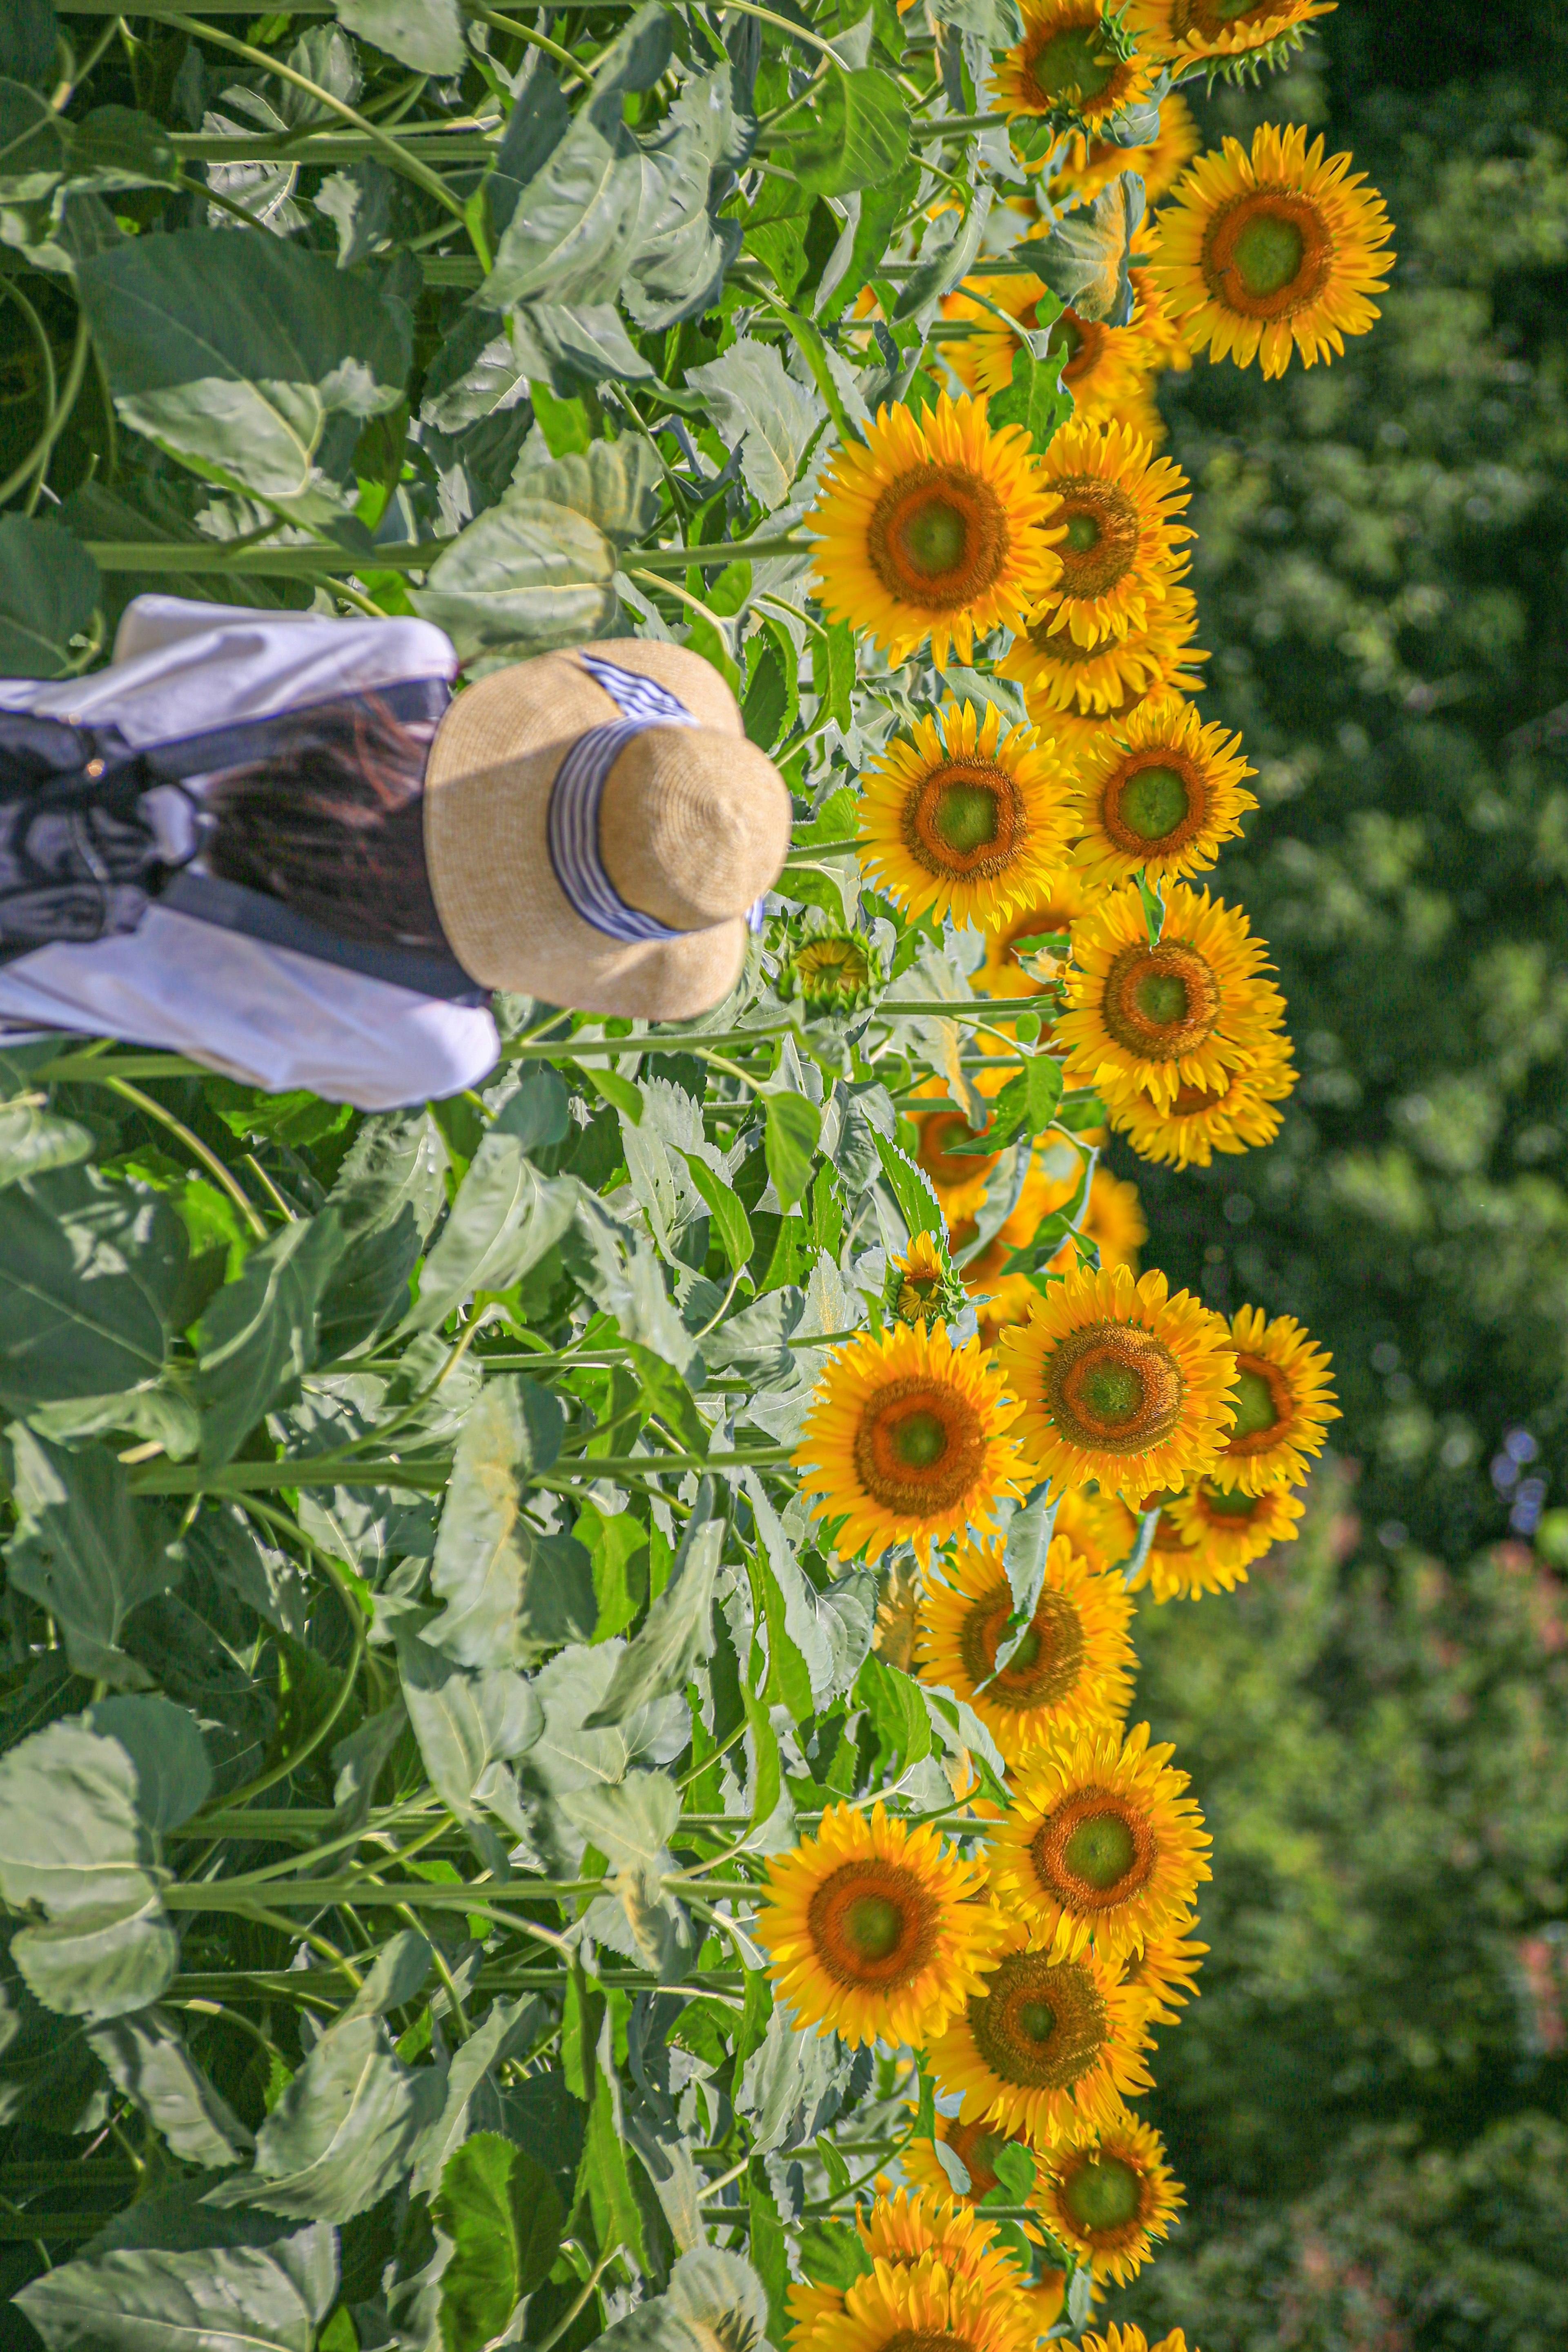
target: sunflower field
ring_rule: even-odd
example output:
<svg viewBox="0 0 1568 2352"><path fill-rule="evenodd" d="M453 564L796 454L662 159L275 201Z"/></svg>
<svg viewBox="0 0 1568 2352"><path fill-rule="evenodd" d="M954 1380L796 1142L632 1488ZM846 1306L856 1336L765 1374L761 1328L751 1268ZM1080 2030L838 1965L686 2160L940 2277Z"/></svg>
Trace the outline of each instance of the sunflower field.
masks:
<svg viewBox="0 0 1568 2352"><path fill-rule="evenodd" d="M1139 2102L1197 1983L1209 1840L1179 1760L1133 1712L1133 1606L1226 1595L1297 1528L1334 1405L1328 1357L1290 1316L1220 1315L1138 1265L1144 1213L1104 1144L1176 1171L1270 1142L1296 1076L1267 945L1205 879L1255 806L1243 739L1204 718L1185 475L1161 450L1158 375L1223 362L1278 375L1329 362L1376 319L1392 227L1353 162L1285 121L1204 152L1190 97L1286 62L1328 0L835 0L496 7L461 0L339 0L280 11L12 0L0 17L0 287L7 404L0 524L0 671L57 681L97 667L136 594L437 622L468 676L619 633L680 642L716 666L795 796L790 852L737 990L702 1020L656 1028L500 997L501 1062L475 1093L389 1114L256 1089L129 1039L0 1045L0 1375L7 1522L0 1739L0 2246L18 2342L213 2352L576 2352L602 2337L629 2352L1028 2352L1040 2339L1147 2352L1113 2300L1170 2232L1184 2198Z"/></svg>

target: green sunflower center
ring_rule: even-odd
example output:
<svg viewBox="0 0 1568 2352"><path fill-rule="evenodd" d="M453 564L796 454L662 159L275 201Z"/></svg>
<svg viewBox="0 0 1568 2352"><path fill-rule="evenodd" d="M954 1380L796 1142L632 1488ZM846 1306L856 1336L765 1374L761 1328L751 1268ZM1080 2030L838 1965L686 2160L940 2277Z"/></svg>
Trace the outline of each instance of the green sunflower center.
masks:
<svg viewBox="0 0 1568 2352"><path fill-rule="evenodd" d="M1136 1846L1128 1825L1119 1815L1109 1813L1089 1817L1079 1823L1065 1843L1063 1857L1071 1874L1100 1890L1109 1889L1126 1876L1135 1858Z"/></svg>
<svg viewBox="0 0 1568 2352"><path fill-rule="evenodd" d="M1049 2042L1057 2027L1056 2012L1046 2000L1023 2002L1015 2013L1018 2031L1030 2041L1042 2046Z"/></svg>
<svg viewBox="0 0 1568 2352"><path fill-rule="evenodd" d="M1022 1633L1009 1660L1009 1665L1019 1672L1033 1666L1040 1658L1041 1645L1040 1633L1032 1623Z"/></svg>
<svg viewBox="0 0 1568 2352"><path fill-rule="evenodd" d="M1291 285L1301 272L1306 248L1301 228L1291 218L1272 213L1260 213L1250 219L1236 239L1232 262L1249 293L1259 299L1277 294Z"/></svg>
<svg viewBox="0 0 1568 2352"><path fill-rule="evenodd" d="M1265 1376L1247 1369L1238 1370L1234 1401L1235 1421L1230 1441L1258 1434L1276 1426L1279 1419L1271 1389Z"/></svg>
<svg viewBox="0 0 1568 2352"><path fill-rule="evenodd" d="M916 1412L899 1423L894 1440L895 1450L901 1461L910 1467L927 1468L940 1461L947 1449L947 1433L936 1415Z"/></svg>
<svg viewBox="0 0 1568 2352"><path fill-rule="evenodd" d="M995 793L981 784L952 783L942 790L929 821L946 844L966 856L990 844L997 836L998 810Z"/></svg>
<svg viewBox="0 0 1568 2352"><path fill-rule="evenodd" d="M1045 43L1030 62L1030 71L1042 97L1054 104L1072 99L1095 98L1105 90L1114 75L1116 62L1100 48L1098 25L1066 27Z"/></svg>
<svg viewBox="0 0 1568 2352"><path fill-rule="evenodd" d="M883 1959L894 1950L903 1931L904 1916L899 1906L884 1897L867 1894L850 1903L843 1915L841 1930L847 1943L859 1954L868 1959Z"/></svg>
<svg viewBox="0 0 1568 2352"><path fill-rule="evenodd" d="M1098 1364L1086 1373L1080 1386L1083 1405L1099 1419L1109 1422L1124 1420L1137 1412L1144 1401L1144 1383L1137 1371L1130 1366L1110 1361Z"/></svg>
<svg viewBox="0 0 1568 2352"><path fill-rule="evenodd" d="M1176 830L1188 814L1190 803L1186 782L1173 768L1152 764L1136 772L1121 793L1118 813L1125 827L1143 839L1156 844Z"/></svg>
<svg viewBox="0 0 1568 2352"><path fill-rule="evenodd" d="M1112 2231L1124 2227L1137 2217L1141 2200L1141 2178L1136 2168L1117 2158L1094 2155L1077 2167L1063 2188L1062 2200L1068 2212L1080 2227L1092 2231Z"/></svg>
<svg viewBox="0 0 1568 2352"><path fill-rule="evenodd" d="M1099 542L1102 533L1099 520L1092 514L1081 511L1071 515L1067 522L1065 542L1070 551L1081 553L1093 549Z"/></svg>
<svg viewBox="0 0 1568 2352"><path fill-rule="evenodd" d="M916 571L931 578L955 571L965 554L967 533L964 513L935 499L918 508L905 523L902 536L904 554Z"/></svg>
<svg viewBox="0 0 1568 2352"><path fill-rule="evenodd" d="M988 1979L988 1992L969 1998L967 2015L977 2054L998 2078L1009 2084L1062 2091L1071 2088L1103 2061L1110 2023L1105 2004L1089 1970L1077 1962L1053 1962L1043 1953L1019 1953L1006 1958Z"/></svg>
<svg viewBox="0 0 1568 2352"><path fill-rule="evenodd" d="M1203 1495L1204 1506L1208 1512L1248 1521L1258 1515L1262 1507L1264 1498L1248 1495L1239 1490L1226 1491L1206 1483Z"/></svg>
<svg viewBox="0 0 1568 2352"><path fill-rule="evenodd" d="M1147 1020L1157 1027L1164 1027L1186 1022L1188 1014L1188 995L1184 979L1177 973L1156 971L1148 972L1136 982L1132 992L1135 1005Z"/></svg>

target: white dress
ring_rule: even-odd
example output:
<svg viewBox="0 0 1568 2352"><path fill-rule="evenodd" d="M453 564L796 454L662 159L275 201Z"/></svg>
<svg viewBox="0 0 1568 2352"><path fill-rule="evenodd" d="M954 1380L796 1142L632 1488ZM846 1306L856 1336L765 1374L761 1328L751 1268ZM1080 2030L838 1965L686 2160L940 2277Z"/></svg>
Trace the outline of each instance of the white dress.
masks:
<svg viewBox="0 0 1568 2352"><path fill-rule="evenodd" d="M271 1093L302 1088L372 1111L447 1096L475 1085L496 1063L499 1039L489 1011L449 1003L181 914L153 903L136 929L88 945L51 944L0 966L0 1046L64 1030L172 1050ZM0 709L34 713L72 724L114 725L132 748L165 741L413 679L453 678L457 656L444 632L417 619L339 620L306 613L261 613L149 594L132 601L120 622L110 667L82 679L54 683L0 677Z"/></svg>

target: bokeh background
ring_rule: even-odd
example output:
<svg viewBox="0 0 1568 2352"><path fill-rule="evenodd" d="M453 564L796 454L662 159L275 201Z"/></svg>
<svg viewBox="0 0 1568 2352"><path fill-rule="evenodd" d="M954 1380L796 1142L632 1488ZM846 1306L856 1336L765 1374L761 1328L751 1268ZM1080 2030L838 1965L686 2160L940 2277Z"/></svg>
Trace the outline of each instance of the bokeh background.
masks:
<svg viewBox="0 0 1568 2352"><path fill-rule="evenodd" d="M1288 78L1197 101L1207 141L1265 120L1307 121L1372 175L1396 218L1399 260L1379 329L1334 364L1270 383L1226 365L1161 380L1172 450L1193 477L1201 642L1215 650L1204 713L1244 730L1263 805L1219 878L1273 945L1304 1077L1275 1147L1174 1178L1135 1164L1161 1265L1224 1310L1246 1300L1301 1316L1334 1353L1344 1414L1303 1541L1274 1554L1237 1598L1144 1610L1142 1707L1192 1771L1218 1843L1202 1997L1162 2039L1154 2103L1192 2208L1169 2252L1108 2310L1219 2352L1543 2352L1568 2345L1568 18L1553 1L1343 0Z"/></svg>

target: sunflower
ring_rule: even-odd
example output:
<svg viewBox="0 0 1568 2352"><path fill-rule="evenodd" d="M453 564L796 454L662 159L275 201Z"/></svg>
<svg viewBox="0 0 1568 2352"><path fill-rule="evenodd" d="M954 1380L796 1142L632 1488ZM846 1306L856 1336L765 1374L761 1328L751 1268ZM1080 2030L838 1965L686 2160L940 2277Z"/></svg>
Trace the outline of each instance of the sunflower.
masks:
<svg viewBox="0 0 1568 2352"><path fill-rule="evenodd" d="M1242 814L1258 804L1241 781L1255 772L1241 755L1240 739L1216 724L1204 725L1195 707L1176 696L1148 697L1080 768L1075 804L1082 836L1072 856L1091 886L1125 882L1142 870L1152 883L1182 877L1214 865L1224 841L1240 836Z"/></svg>
<svg viewBox="0 0 1568 2352"><path fill-rule="evenodd" d="M1103 1268L1122 1266L1137 1275L1139 1249L1149 1235L1136 1185L1118 1179L1102 1167L1096 1167L1091 1181L1088 1202L1081 1227L1083 1236L1097 1246ZM1074 1243L1069 1238L1051 1261L1049 1271L1064 1275L1081 1263Z"/></svg>
<svg viewBox="0 0 1568 2352"><path fill-rule="evenodd" d="M1234 1360L1225 1324L1184 1290L1170 1297L1164 1274L1153 1270L1135 1282L1126 1268L1069 1273L1038 1301L1026 1326L1003 1332L998 1343L998 1364L1014 1394L1024 1401L1016 1433L1027 1460L1059 1488L1093 1477L1103 1491L1134 1497L1211 1467L1230 1422Z"/></svg>
<svg viewBox="0 0 1568 2352"><path fill-rule="evenodd" d="M984 1870L943 1843L933 1830L890 1819L880 1801L869 1816L843 1803L824 1813L818 1833L771 1862L755 1932L770 1955L770 1978L801 2026L815 2024L820 2035L835 2031L849 2043L923 2042L976 1989L1001 1933L994 1908L981 1897Z"/></svg>
<svg viewBox="0 0 1568 2352"><path fill-rule="evenodd" d="M1191 645L1197 625L1196 602L1187 587L1171 579L1163 600L1149 604L1142 625L1130 625L1124 637L1108 634L1082 646L1066 631L1052 632L1050 609L1032 618L998 665L998 674L1020 683L1035 721L1055 737L1070 719L1075 727L1061 737L1074 759L1094 740L1083 728L1124 721L1145 695L1160 691L1192 693L1201 690L1203 680L1194 665L1207 661L1208 653Z"/></svg>
<svg viewBox="0 0 1568 2352"><path fill-rule="evenodd" d="M913 2266L925 2254L936 2255L953 2278L970 2281L1001 2302L1025 2294L1028 2281L1000 2237L998 2224L977 2213L971 2200L958 2198L946 2183L941 2193L905 2189L891 2198L879 2198L855 2223L863 2246L873 2261L894 2266Z"/></svg>
<svg viewBox="0 0 1568 2352"><path fill-rule="evenodd" d="M1086 1486L1068 1487L1060 1498L1055 1523L1057 1535L1064 1536L1097 1573L1120 1569L1136 1549L1139 1534L1139 1517L1124 1500Z"/></svg>
<svg viewBox="0 0 1568 2352"><path fill-rule="evenodd" d="M1084 2262L1092 2262L1097 2275L1124 2285L1150 2257L1155 2240L1167 2237L1169 2226L1186 2200L1168 2167L1164 2143L1153 2126L1131 2116L1102 2132L1093 2143L1051 2152L1045 2159L1040 2209L1053 2234Z"/></svg>
<svg viewBox="0 0 1568 2352"><path fill-rule="evenodd" d="M994 1664L1015 1605L999 1543L966 1545L925 1590L914 1670L925 1684L946 1688L973 1706L1008 1759L1014 1762L1065 1725L1119 1723L1131 1701L1130 1672L1136 1664L1128 1636L1133 1605L1120 1579L1094 1575L1064 1538L1057 1535L1049 1547L1043 1582L1032 1619L1005 1667L997 1674Z"/></svg>
<svg viewBox="0 0 1568 2352"><path fill-rule="evenodd" d="M1188 2352L1184 2331L1178 2326L1151 2347L1142 2329L1134 2325L1121 2326L1111 2324L1104 2338L1092 2333L1082 2337L1078 2352ZM1199 2352L1199 2347L1193 2346L1190 2352Z"/></svg>
<svg viewBox="0 0 1568 2352"><path fill-rule="evenodd" d="M788 948L777 985L779 997L789 1002L798 996L810 1011L821 1013L854 1012L871 1004L883 973L872 940L863 933L822 927L810 929Z"/></svg>
<svg viewBox="0 0 1568 2352"><path fill-rule="evenodd" d="M1092 130L1145 98L1150 76L1149 65L1135 54L1122 56L1123 44L1106 24L1100 0L1022 0L1023 39L998 63L991 88L995 101L1011 116L1063 114Z"/></svg>
<svg viewBox="0 0 1568 2352"><path fill-rule="evenodd" d="M1156 1603L1180 1597L1197 1599L1206 1592L1228 1591L1246 1580L1248 1568L1277 1542L1297 1539L1305 1505L1290 1487L1278 1487L1257 1495L1224 1488L1207 1475L1162 1505L1160 1531L1138 1583L1146 1584ZM1169 1527L1171 1541L1161 1540Z"/></svg>
<svg viewBox="0 0 1568 2352"><path fill-rule="evenodd" d="M984 1247L963 1262L959 1269L965 1286L971 1291L985 1288L1001 1276L1013 1251L1025 1248L1033 1241L1042 1221L1070 1199L1080 1182L1082 1160L1074 1145L1053 1137L1034 1152L1015 1205ZM950 1244L956 1253L972 1247L979 1231L973 1220L958 1220L949 1229Z"/></svg>
<svg viewBox="0 0 1568 2352"><path fill-rule="evenodd" d="M1145 203L1151 207L1166 196L1201 143L1197 122L1184 98L1173 92L1160 104L1158 133L1153 142L1130 148L1075 132L1065 144L1065 160L1054 164L1049 193L1053 206L1089 203L1123 173L1134 172L1145 181Z"/></svg>
<svg viewBox="0 0 1568 2352"><path fill-rule="evenodd" d="M921 415L905 407L881 410L864 442L842 442L827 469L812 519L818 542L815 592L830 619L844 620L883 644L894 666L930 638L932 660L940 669L954 653L967 664L977 638L999 626L1019 627L1024 614L1060 578L1054 495L1042 479L1022 426L989 429L984 402L942 396Z"/></svg>
<svg viewBox="0 0 1568 2352"><path fill-rule="evenodd" d="M959 2198L966 2203L976 2205L999 2185L994 2161L1002 2147L1009 2144L1024 2147L1031 2155L1035 2153L1023 2132L1003 2130L977 2119L968 2123L939 2115L935 2119L936 2142L952 2149L971 2179L968 2192L956 2191L931 2140L914 2137L900 2152L899 2163L918 2186Z"/></svg>
<svg viewBox="0 0 1568 2352"><path fill-rule="evenodd" d="M1052 872L1066 861L1071 780L1051 744L1028 726L1004 727L998 706L949 702L938 712L915 720L909 733L894 738L862 782L861 824L867 870L908 919L949 916L959 925L1005 920L1049 887Z"/></svg>
<svg viewBox="0 0 1568 2352"><path fill-rule="evenodd" d="M984 1134L971 1129L964 1112L951 1108L925 1112L914 1108L908 1114L916 1131L915 1161L929 1180L949 1226L976 1214L986 1200L989 1181L1001 1158L1000 1152L967 1153L956 1148ZM916 1097L950 1103L949 1084L944 1077L925 1079L915 1091ZM983 1094L999 1092L1007 1074L980 1071L977 1089Z"/></svg>
<svg viewBox="0 0 1568 2352"><path fill-rule="evenodd" d="M1023 347L1022 330L1038 330L1038 304L1046 291L1041 280L1018 276L1000 278L973 278L944 306L946 316L971 328L967 336L944 343L944 357L967 387L990 394L1009 386L1015 357ZM1116 415L1144 390L1147 364L1136 331L1087 320L1068 307L1049 325L1047 352L1062 360L1061 378L1079 416L1101 419ZM1018 323L1015 330L996 315L998 310Z"/></svg>
<svg viewBox="0 0 1568 2352"><path fill-rule="evenodd" d="M1092 1940L1102 1958L1115 1962L1187 1912L1200 1881L1211 1876L1204 1851L1211 1843L1195 1803L1186 1795L1189 1777L1170 1768L1171 1747L1150 1748L1148 1725L1128 1731L1082 1727L1060 1735L1029 1759L1011 1809L990 1842L990 1876L993 1892L1005 1907L1020 1912L1054 1953L1074 1958Z"/></svg>
<svg viewBox="0 0 1568 2352"><path fill-rule="evenodd" d="M1299 41L1301 29L1310 22L1333 11L1337 0L1132 0L1131 26L1146 52L1178 68L1205 60L1245 58L1279 42Z"/></svg>
<svg viewBox="0 0 1568 2352"><path fill-rule="evenodd" d="M911 2263L874 2260L872 2274L856 2279L842 2294L838 2310L825 2310L815 2299L806 2333L796 2331L791 2342L803 2352L1032 2352L1032 2331L1022 2315L1022 2298L991 2294L985 2284L950 2269L938 2252L926 2252Z"/></svg>
<svg viewBox="0 0 1568 2352"><path fill-rule="evenodd" d="M1122 1981L1135 2007L1141 2025L1179 2023L1179 2006L1197 1994L1197 1978L1209 1947L1192 1939L1188 1932L1197 1922L1190 1916L1172 1925L1162 1935L1151 1937L1124 1965Z"/></svg>
<svg viewBox="0 0 1568 2352"><path fill-rule="evenodd" d="M1091 903L1081 877L1070 867L1062 867L1040 894L1005 921L986 927L986 960L972 978L972 986L984 996L1025 998L1038 995L1047 983L1025 970L1019 961L1019 941L1032 939L1070 935L1073 925Z"/></svg>
<svg viewBox="0 0 1568 2352"><path fill-rule="evenodd" d="M1142 1087L1117 1097L1109 1106L1109 1121L1141 1158L1178 1167L1210 1165L1214 1151L1231 1154L1272 1141L1282 1122L1276 1105L1290 1094L1297 1081L1289 1037L1268 1032L1255 1041L1254 1058L1249 1067L1222 1074L1214 1087L1182 1082L1166 1107L1160 1108Z"/></svg>
<svg viewBox="0 0 1568 2352"><path fill-rule="evenodd" d="M1150 271L1189 347L1247 366L1260 355L1265 377L1283 375L1294 346L1305 366L1343 352L1343 336L1365 332L1380 314L1371 297L1383 292L1395 256L1383 250L1393 232L1382 199L1343 153L1324 163L1322 137L1308 147L1306 128L1263 125L1255 132L1250 157L1235 139L1194 163L1159 218L1159 248Z"/></svg>
<svg viewBox="0 0 1568 2352"><path fill-rule="evenodd" d="M979 1993L971 1995L926 2048L930 2069L944 2090L961 2093L961 2120L981 2119L1051 2142L1076 2141L1122 2118L1125 2094L1153 2087L1139 2052L1145 2045L1134 2006L1122 1988L1117 1973L1091 1948L1070 1959L1051 1953L1021 1919L1014 1919Z"/></svg>
<svg viewBox="0 0 1568 2352"><path fill-rule="evenodd" d="M833 1356L821 1376L793 1462L819 1519L848 1518L837 1539L841 1549L874 1562L892 1543L908 1540L921 1552L948 1536L993 1525L996 1500L1023 1493L1016 1443L1005 1433L1017 1411L977 1347L956 1351L940 1322L930 1333L921 1325L898 1325L878 1338L864 1334Z"/></svg>
<svg viewBox="0 0 1568 2352"><path fill-rule="evenodd" d="M963 1309L965 1289L936 1238L927 1231L916 1235L903 1257L894 1257L889 1264L883 1294L883 1313L889 1320L930 1327L938 1320L948 1321Z"/></svg>
<svg viewBox="0 0 1568 2352"><path fill-rule="evenodd" d="M1155 458L1148 443L1115 422L1106 427L1073 421L1058 431L1040 464L1040 481L1059 498L1052 522L1061 534L1059 578L1046 593L1040 612L1031 617L1031 627L1054 636L1066 633L1081 648L1095 648L1102 638L1147 631L1150 605L1158 606L1187 563L1181 545L1195 534L1176 519L1190 501L1186 478L1170 460Z"/></svg>
<svg viewBox="0 0 1568 2352"><path fill-rule="evenodd" d="M1184 1085L1218 1091L1229 1071L1252 1065L1266 1035L1283 1023L1283 999L1261 975L1267 960L1264 943L1253 938L1245 916L1178 882L1169 887L1160 943L1151 948L1142 898L1132 885L1107 895L1074 931L1075 967L1067 979L1068 1011L1055 1023L1053 1042L1066 1048L1069 1081L1096 1088L1113 1108L1138 1089L1165 1109L1173 1106Z"/></svg>
<svg viewBox="0 0 1568 2352"><path fill-rule="evenodd" d="M1327 1423L1340 1417L1330 1379L1332 1357L1314 1344L1298 1320L1285 1314L1268 1321L1258 1307L1242 1307L1231 1319L1237 1367L1233 1424L1215 1468L1215 1484L1257 1495L1274 1487L1301 1484L1310 1471L1307 1456L1321 1454Z"/></svg>

